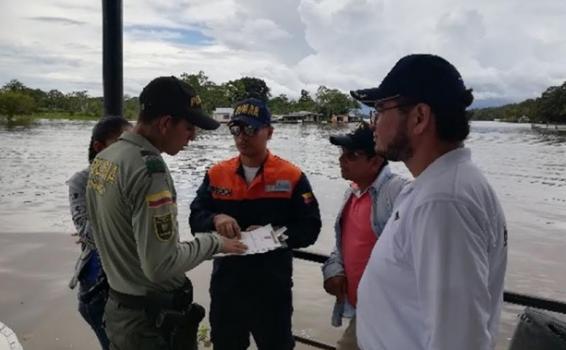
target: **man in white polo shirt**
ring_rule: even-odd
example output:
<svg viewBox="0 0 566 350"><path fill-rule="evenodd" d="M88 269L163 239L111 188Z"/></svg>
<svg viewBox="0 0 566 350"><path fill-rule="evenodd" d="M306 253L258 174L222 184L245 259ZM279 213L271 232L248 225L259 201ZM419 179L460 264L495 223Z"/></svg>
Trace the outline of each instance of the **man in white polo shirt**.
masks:
<svg viewBox="0 0 566 350"><path fill-rule="evenodd" d="M403 161L416 180L401 191L392 214L380 237L380 242L374 248L358 288L357 335L359 346L365 350L429 350L481 350L494 349L503 299L504 277L507 259L507 232L503 211L495 193L480 170L471 162L471 151L462 144L469 133L469 122L466 110L473 100L472 91L466 88L460 75L454 66L439 56L420 54L403 57L392 69L377 88L354 91L353 96L365 103L374 103L376 110L375 134L376 152L391 161Z"/></svg>

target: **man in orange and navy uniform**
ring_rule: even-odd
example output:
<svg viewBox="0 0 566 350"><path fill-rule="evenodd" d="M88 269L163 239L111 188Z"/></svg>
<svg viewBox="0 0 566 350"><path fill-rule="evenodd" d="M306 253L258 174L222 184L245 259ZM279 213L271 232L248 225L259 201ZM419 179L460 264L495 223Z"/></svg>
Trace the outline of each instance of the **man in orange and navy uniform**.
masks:
<svg viewBox="0 0 566 350"><path fill-rule="evenodd" d="M250 98L237 103L229 127L239 152L238 156L218 163L209 169L192 203L189 221L192 232L205 232L216 231L226 237L239 237L242 230L248 230L269 224L275 227L287 226L287 247L261 254L215 258L210 287L211 299L210 317L212 342L215 350L228 349L232 350L247 349L250 343L249 336L251 332L259 350L285 350L295 348L291 328L292 308L292 248L307 247L316 241L321 227L319 207L307 177L298 167L270 152L267 147L267 141L272 138L271 114L264 102L258 99Z"/></svg>

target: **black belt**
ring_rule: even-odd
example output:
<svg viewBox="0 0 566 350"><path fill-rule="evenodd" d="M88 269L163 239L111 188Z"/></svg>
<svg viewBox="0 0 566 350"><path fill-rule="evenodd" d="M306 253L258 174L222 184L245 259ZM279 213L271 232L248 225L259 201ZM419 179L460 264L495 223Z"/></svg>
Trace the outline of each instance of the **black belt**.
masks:
<svg viewBox="0 0 566 350"><path fill-rule="evenodd" d="M109 291L109 297L113 299L122 305L128 308L133 309L146 309L148 306L148 299L144 296L138 296L122 293L110 288Z"/></svg>
<svg viewBox="0 0 566 350"><path fill-rule="evenodd" d="M181 288L168 292L149 292L147 295L143 296L132 295L119 292L111 288L109 290L109 296L116 301L127 308L144 310L157 308L161 309L180 310L185 310L193 301L193 293L191 281L187 279L185 283Z"/></svg>

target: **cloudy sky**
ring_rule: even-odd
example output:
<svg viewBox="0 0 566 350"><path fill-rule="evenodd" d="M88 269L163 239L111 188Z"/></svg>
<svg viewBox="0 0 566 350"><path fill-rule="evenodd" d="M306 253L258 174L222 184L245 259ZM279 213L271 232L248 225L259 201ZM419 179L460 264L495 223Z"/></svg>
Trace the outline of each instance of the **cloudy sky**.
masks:
<svg viewBox="0 0 566 350"><path fill-rule="evenodd" d="M446 57L459 69L469 87L473 88L479 105L499 104L538 96L548 86L560 84L566 80L566 0L560 0L302 0L124 0L124 92L130 95L138 95L143 85L156 76L204 71L212 80L219 83L244 76L255 76L266 80L274 96L282 93L296 97L302 88L314 92L320 84L344 90L375 86L401 56L411 53L434 53ZM102 19L100 0L0 0L0 84L16 78L31 87L47 90L55 88L65 92L86 90L92 95L101 95Z"/></svg>

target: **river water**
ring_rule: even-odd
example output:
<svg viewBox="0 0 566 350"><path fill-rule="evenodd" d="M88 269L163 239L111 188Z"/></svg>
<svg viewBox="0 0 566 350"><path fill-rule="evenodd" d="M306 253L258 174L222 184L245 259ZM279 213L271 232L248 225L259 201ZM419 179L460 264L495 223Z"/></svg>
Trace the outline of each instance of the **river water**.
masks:
<svg viewBox="0 0 566 350"><path fill-rule="evenodd" d="M507 290L566 301L566 141L565 137L535 134L527 124L512 124L493 122L473 122L471 135L465 144L472 149L473 159L485 173L499 196L508 220L510 249L506 286ZM0 233L57 232L67 235L73 231L68 206L66 181L75 172L87 166L87 148L93 122L57 121L41 121L30 128L0 129ZM269 146L272 151L300 166L309 178L320 204L323 221L323 228L318 242L309 249L327 254L331 249L334 241L332 226L346 183L340 176L338 161L339 149L328 142L328 135L347 132L355 125L339 127L327 125L299 125L277 124ZM174 178L178 192L179 222L184 237L190 237L187 221L190 203L207 167L216 161L235 155L236 151L226 126L215 131L200 133L197 139L175 157L164 156ZM295 290L297 314L302 307L307 314L323 293L305 295L301 303L297 290L320 289L320 275L318 267L307 266L297 277L299 282L310 285ZM392 163L393 170L405 176L411 177L402 163ZM510 315L504 316L503 322L511 322ZM324 310L325 318L330 311ZM302 262L296 269L304 267Z"/></svg>

